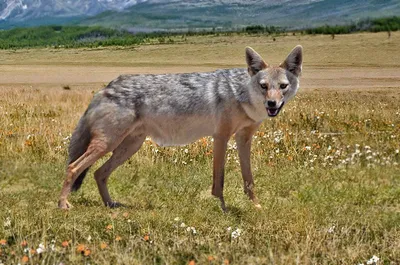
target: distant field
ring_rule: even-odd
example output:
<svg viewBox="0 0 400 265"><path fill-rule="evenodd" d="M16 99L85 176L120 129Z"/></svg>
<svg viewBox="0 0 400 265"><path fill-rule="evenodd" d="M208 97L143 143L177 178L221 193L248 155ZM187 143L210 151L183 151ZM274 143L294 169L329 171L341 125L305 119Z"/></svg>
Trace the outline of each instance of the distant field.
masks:
<svg viewBox="0 0 400 265"><path fill-rule="evenodd" d="M330 36L289 36L276 38L240 36L226 37L189 37L186 44L148 45L122 48L76 49L33 49L0 51L0 262L6 264L296 264L365 264L375 255L380 259L375 264L400 264L400 92L400 33L394 32L389 40L387 33L341 35L332 40ZM67 212L59 210L56 206L64 175L69 137L95 92L121 73L152 73L210 71L218 68L245 67L244 48L252 45L269 63L278 64L297 43L304 46L304 62L300 93L276 119L267 119L253 140L252 161L257 191L263 210L256 210L243 193L238 158L233 140L229 146L226 169L225 195L229 211L225 215L220 211L218 200L211 197L211 138L206 138L185 147L159 148L148 139L141 150L111 176L109 186L112 196L130 207L111 210L103 207L92 173L101 163L92 168L80 191L69 198L74 208Z"/></svg>

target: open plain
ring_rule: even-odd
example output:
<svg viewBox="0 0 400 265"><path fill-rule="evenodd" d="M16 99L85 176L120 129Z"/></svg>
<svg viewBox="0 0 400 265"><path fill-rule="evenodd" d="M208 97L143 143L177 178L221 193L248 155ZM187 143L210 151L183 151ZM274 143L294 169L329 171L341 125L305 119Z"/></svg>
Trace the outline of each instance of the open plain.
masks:
<svg viewBox="0 0 400 265"><path fill-rule="evenodd" d="M326 35L277 36L275 41L269 36L247 36L243 35L188 37L183 43L89 49L30 49L0 50L0 264L309 264L394 264L400 263L400 34L393 31L390 39L385 32L330 36ZM256 188L263 210L255 209L242 191L242 181L234 141L230 142L227 156L225 193L228 210L226 214L220 212L218 200L211 197L212 169L212 138L205 138L185 147L160 148L147 139L141 150L111 176L109 186L112 197L129 206L111 210L103 206L92 174L100 163L93 166L80 191L69 197L75 207L69 211L57 210L57 202L64 176L70 135L95 92L121 74L211 71L220 68L245 67L244 48L250 46L256 49L269 64L278 64L297 43L304 46L304 61L299 93L276 118L266 120L253 140L252 159Z"/></svg>

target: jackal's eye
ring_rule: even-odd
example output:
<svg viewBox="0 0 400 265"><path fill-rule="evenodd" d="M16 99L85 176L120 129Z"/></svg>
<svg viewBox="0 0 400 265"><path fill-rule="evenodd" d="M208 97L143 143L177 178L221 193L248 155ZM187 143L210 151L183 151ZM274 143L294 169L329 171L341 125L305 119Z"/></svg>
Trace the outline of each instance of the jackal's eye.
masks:
<svg viewBox="0 0 400 265"><path fill-rule="evenodd" d="M286 89L288 85L289 84L280 84L280 89Z"/></svg>
<svg viewBox="0 0 400 265"><path fill-rule="evenodd" d="M262 89L268 90L266 89L268 89L268 85L265 83L261 83L260 85Z"/></svg>

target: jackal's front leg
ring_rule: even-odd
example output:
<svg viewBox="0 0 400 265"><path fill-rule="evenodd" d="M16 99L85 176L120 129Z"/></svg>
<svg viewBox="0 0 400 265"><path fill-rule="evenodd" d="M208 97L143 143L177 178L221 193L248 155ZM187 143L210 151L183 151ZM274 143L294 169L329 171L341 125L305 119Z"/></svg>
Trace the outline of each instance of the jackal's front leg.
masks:
<svg viewBox="0 0 400 265"><path fill-rule="evenodd" d="M260 124L258 123L252 126L244 128L235 134L235 139L236 139L239 156L242 175L244 183L244 191L249 197L257 208L262 208L258 201L255 195L253 190L254 186L253 176L251 170L251 165L250 161L252 137L258 128Z"/></svg>
<svg viewBox="0 0 400 265"><path fill-rule="evenodd" d="M226 211L226 208L223 196L224 176L225 156L227 148L227 144L229 137L214 136L213 155L213 179L212 194L220 199L221 203L221 207L224 212Z"/></svg>

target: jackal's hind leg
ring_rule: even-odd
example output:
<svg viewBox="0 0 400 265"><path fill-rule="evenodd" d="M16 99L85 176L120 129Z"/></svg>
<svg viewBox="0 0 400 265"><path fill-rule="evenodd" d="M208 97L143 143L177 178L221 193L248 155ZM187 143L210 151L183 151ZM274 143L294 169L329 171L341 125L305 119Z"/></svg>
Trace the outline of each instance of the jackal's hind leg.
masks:
<svg viewBox="0 0 400 265"><path fill-rule="evenodd" d="M230 137L224 137L214 136L213 160L213 179L212 194L220 199L222 211L226 212L226 208L224 199L223 195L224 179L225 156L227 148L227 143Z"/></svg>
<svg viewBox="0 0 400 265"><path fill-rule="evenodd" d="M85 153L75 161L68 166L66 176L59 200L58 207L64 209L68 209L73 206L66 200L71 190L73 184L76 180L79 175L86 169L107 153L107 145L100 139L93 139L89 145Z"/></svg>
<svg viewBox="0 0 400 265"><path fill-rule="evenodd" d="M143 143L145 138L145 134L138 135L130 134L123 140L113 152L112 156L94 173L94 175L100 194L105 205L111 208L118 207L122 205L117 202L112 201L107 186L107 182L110 175L117 167L121 165L139 150Z"/></svg>

